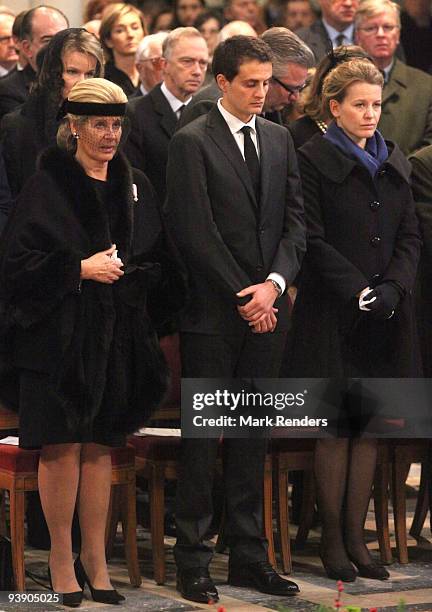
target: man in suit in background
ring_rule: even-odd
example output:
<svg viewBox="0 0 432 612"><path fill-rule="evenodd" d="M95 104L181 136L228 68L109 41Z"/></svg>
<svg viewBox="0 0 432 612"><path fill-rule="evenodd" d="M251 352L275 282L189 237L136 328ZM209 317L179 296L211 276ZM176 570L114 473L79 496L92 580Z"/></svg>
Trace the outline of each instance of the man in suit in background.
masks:
<svg viewBox="0 0 432 612"><path fill-rule="evenodd" d="M68 21L65 15L58 9L46 6L37 6L27 11L24 16L18 15L21 19L20 40L21 51L28 64L23 70L14 70L0 81L0 118L7 113L11 112L24 103L30 93L30 88L36 77L37 66L36 57L40 49L45 46L56 33L69 27Z"/></svg>
<svg viewBox="0 0 432 612"><path fill-rule="evenodd" d="M181 27L172 31L165 40L162 48L163 82L152 89L148 95L134 99L130 101L128 114L131 124L131 130L125 146L125 152L132 166L144 171L152 183L161 202L164 200L166 191L166 168L169 144L181 114L195 93L203 83L208 63L208 49L204 39L197 29L190 27Z"/></svg>
<svg viewBox="0 0 432 612"><path fill-rule="evenodd" d="M281 110L297 101L301 92L305 87L308 74L308 69L314 66L314 54L298 36L286 28L280 27L273 27L264 32L261 37L269 46L273 54L273 71L263 108L263 117L282 126ZM220 90L216 83L203 89L194 98L184 113L178 127L182 127L197 117L209 111L212 106L216 103L220 96Z"/></svg>
<svg viewBox="0 0 432 612"><path fill-rule="evenodd" d="M249 24L256 31L261 27L260 12L259 6L257 0L225 0L224 7L224 16L227 21L243 21Z"/></svg>
<svg viewBox="0 0 432 612"><path fill-rule="evenodd" d="M191 296L179 326L183 377L210 378L277 377L288 327L288 312L285 291L297 274L305 249L305 231L301 190L296 158L290 135L286 129L257 116L261 112L272 75L272 51L262 39L236 35L216 47L212 68L223 97L210 111L178 131L171 141L167 174L166 220L188 272ZM246 439L223 439L226 506L226 529L230 551L228 583L237 586L247 586L276 595L292 595L298 592L297 585L280 577L268 563L267 544L263 536L262 497L266 440ZM201 602L218 599L218 594L208 570L213 551L203 542L212 518L212 484L218 446L218 439L183 439L182 460L177 491L177 542L174 549L178 572L178 589L186 599Z"/></svg>
<svg viewBox="0 0 432 612"><path fill-rule="evenodd" d="M406 156L421 148L432 143L432 77L421 70L405 65L395 56L400 38L400 6L389 0L364 0L356 14L356 40L371 57L383 73L385 80L382 101L382 112L378 127L384 137L397 143Z"/></svg>
<svg viewBox="0 0 432 612"><path fill-rule="evenodd" d="M136 92L132 95L130 99L147 95L152 88L163 81L162 45L168 35L168 32L158 32L158 33L145 36L138 46L136 53L135 62L140 78L140 83Z"/></svg>
<svg viewBox="0 0 432 612"><path fill-rule="evenodd" d="M319 0L322 15L321 19L316 20L311 26L298 30L297 33L302 40L311 48L315 56L317 63L332 48L342 45L350 45L354 44L354 16L359 4L359 0Z"/></svg>
<svg viewBox="0 0 432 612"><path fill-rule="evenodd" d="M5 76L17 65L18 57L13 40L12 29L15 18L14 14L7 9L0 9L0 78Z"/></svg>

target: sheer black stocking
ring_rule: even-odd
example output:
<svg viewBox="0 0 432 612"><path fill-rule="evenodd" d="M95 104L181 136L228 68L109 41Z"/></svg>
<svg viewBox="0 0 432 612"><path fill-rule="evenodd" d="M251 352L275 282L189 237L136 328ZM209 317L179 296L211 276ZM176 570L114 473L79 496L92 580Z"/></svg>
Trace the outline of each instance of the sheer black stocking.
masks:
<svg viewBox="0 0 432 612"><path fill-rule="evenodd" d="M376 463L377 440L322 439L317 441L315 460L315 471L317 486L317 499L322 525L321 553L325 562L335 568L350 567L348 555L358 563L366 565L372 561L364 541L364 525L369 503Z"/></svg>
<svg viewBox="0 0 432 612"><path fill-rule="evenodd" d="M375 470L377 454L377 439L353 439L351 443L350 462L348 474L344 528L344 540L347 553L354 561L364 565L372 564L372 560L364 540L364 526L370 499Z"/></svg>
<svg viewBox="0 0 432 612"><path fill-rule="evenodd" d="M348 469L349 439L319 439L316 444L315 459L315 470L318 508L322 523L321 553L324 563L335 568L350 567L350 563L345 551L342 522L343 507Z"/></svg>

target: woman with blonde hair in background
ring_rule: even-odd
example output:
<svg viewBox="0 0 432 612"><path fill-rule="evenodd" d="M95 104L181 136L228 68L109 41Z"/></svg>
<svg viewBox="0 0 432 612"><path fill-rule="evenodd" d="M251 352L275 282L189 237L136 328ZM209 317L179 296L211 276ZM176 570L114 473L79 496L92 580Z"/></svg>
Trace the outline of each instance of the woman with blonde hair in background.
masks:
<svg viewBox="0 0 432 612"><path fill-rule="evenodd" d="M139 73L135 64L135 56L139 43L147 33L146 27L142 13L134 5L119 3L108 4L103 13L99 33L100 40L107 58L105 69L105 78L119 85L129 98L136 90L139 83Z"/></svg>
<svg viewBox="0 0 432 612"><path fill-rule="evenodd" d="M26 181L35 171L38 154L46 147L55 144L59 120L58 115L60 107L75 83L89 78L103 76L104 58L102 47L94 35L81 28L68 28L57 33L40 53L44 53L44 59L35 86L25 103L15 111L6 115L2 121L0 133L4 149L4 157L9 183L13 198L18 195Z"/></svg>

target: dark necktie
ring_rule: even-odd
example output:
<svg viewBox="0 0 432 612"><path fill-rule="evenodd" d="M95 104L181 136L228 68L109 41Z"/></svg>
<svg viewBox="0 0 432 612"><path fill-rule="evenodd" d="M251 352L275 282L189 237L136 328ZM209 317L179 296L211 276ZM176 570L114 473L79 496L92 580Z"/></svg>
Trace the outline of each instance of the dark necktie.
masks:
<svg viewBox="0 0 432 612"><path fill-rule="evenodd" d="M180 106L177 112L178 112L178 120L179 122L181 118L183 113L186 108L186 105L184 104L181 106Z"/></svg>
<svg viewBox="0 0 432 612"><path fill-rule="evenodd" d="M260 196L260 165L256 149L250 134L252 128L247 125L240 129L244 136L244 153L245 161L249 171L257 202L259 204Z"/></svg>
<svg viewBox="0 0 432 612"><path fill-rule="evenodd" d="M340 33L335 39L335 46L338 47L342 45L345 37L344 34Z"/></svg>

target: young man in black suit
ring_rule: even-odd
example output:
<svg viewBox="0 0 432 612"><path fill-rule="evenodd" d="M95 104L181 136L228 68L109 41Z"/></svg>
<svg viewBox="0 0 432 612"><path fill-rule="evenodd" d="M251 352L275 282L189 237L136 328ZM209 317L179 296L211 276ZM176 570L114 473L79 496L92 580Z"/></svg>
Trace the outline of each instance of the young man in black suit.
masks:
<svg viewBox="0 0 432 612"><path fill-rule="evenodd" d="M197 119L176 133L170 145L167 175L166 219L188 271L190 284L190 300L181 322L182 375L186 377L277 377L289 321L285 291L297 274L305 249L305 231L300 183L293 145L288 130L255 115L261 113L272 74L272 52L264 40L237 35L220 44L215 52L212 68L223 97L208 114ZM250 587L276 595L292 595L298 592L297 585L280 577L268 563L267 544L263 537L262 510L263 475L266 445L264 439L225 439L223 443L226 503L226 529L230 545L229 584ZM185 598L201 602L218 599L218 594L207 569L213 552L203 542L212 517L212 486L218 443L216 439L184 439L182 465L178 486L176 517L178 539L174 550L178 571L178 588Z"/></svg>

